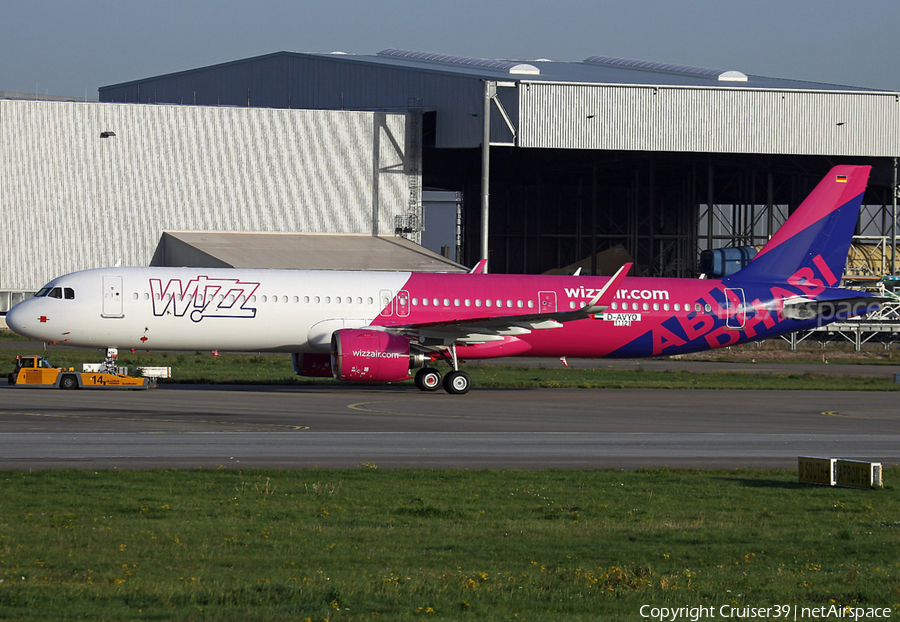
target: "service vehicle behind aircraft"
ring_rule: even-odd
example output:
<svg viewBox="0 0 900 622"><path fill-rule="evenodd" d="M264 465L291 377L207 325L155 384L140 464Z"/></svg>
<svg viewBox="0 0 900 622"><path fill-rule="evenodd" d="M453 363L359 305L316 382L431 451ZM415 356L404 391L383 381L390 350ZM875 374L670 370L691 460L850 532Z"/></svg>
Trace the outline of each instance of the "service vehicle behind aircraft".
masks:
<svg viewBox="0 0 900 622"><path fill-rule="evenodd" d="M333 376L342 380L392 383L414 377L418 389L463 394L470 389L470 377L459 368L459 361L514 356L546 357L627 358L683 354L770 338L856 316L876 308L882 299L839 286L870 170L867 166L835 166L747 266L724 279L629 278L627 263L612 277L484 274L484 260L469 274L351 271L256 270L195 268L107 268L77 272L52 280L33 298L19 303L7 314L7 323L15 332L41 341L104 348L258 351L291 352L296 373L306 376ZM451 368L444 376L436 365L442 361Z"/></svg>

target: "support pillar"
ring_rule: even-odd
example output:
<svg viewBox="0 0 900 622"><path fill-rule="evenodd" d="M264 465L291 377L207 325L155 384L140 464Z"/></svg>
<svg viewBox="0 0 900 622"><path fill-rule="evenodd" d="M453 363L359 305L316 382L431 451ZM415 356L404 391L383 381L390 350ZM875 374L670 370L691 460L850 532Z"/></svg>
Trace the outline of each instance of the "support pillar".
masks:
<svg viewBox="0 0 900 622"><path fill-rule="evenodd" d="M484 81L483 119L482 166L481 203L481 230L480 251L481 259L488 260L489 210L489 182L490 158L491 101L496 91L496 83L491 81ZM489 261L484 268L484 272L488 273Z"/></svg>
<svg viewBox="0 0 900 622"><path fill-rule="evenodd" d="M891 273L892 277L897 275L897 209L898 193L900 193L900 188L898 188L898 157L893 158L893 168L894 172L893 187L892 234L892 252Z"/></svg>

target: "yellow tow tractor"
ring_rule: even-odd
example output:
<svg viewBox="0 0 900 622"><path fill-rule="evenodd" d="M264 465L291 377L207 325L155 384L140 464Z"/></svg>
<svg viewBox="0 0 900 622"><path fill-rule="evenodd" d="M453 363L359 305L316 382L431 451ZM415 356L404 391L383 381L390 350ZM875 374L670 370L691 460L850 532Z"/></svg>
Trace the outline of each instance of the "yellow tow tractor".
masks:
<svg viewBox="0 0 900 622"><path fill-rule="evenodd" d="M34 355L16 356L15 363L15 370L8 375L9 386L29 388L92 389L148 389L151 385L151 378L127 376L127 371L117 367L114 359L110 357L102 364L83 366L93 370L77 372L72 368L61 368L52 366L44 357Z"/></svg>

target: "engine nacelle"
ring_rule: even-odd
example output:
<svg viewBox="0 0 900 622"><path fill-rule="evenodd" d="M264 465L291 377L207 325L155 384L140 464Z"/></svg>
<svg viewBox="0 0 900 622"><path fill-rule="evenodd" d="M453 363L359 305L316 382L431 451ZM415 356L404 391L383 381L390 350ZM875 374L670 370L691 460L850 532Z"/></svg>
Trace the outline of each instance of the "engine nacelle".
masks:
<svg viewBox="0 0 900 622"><path fill-rule="evenodd" d="M330 378L334 375L331 366L331 358L330 354L324 353L292 353L291 356L295 375L307 377L326 377Z"/></svg>
<svg viewBox="0 0 900 622"><path fill-rule="evenodd" d="M342 329L334 332L332 338L331 365L335 379L348 381L394 382L410 378L409 371L413 361L410 350L410 340L404 337L382 331L366 329Z"/></svg>

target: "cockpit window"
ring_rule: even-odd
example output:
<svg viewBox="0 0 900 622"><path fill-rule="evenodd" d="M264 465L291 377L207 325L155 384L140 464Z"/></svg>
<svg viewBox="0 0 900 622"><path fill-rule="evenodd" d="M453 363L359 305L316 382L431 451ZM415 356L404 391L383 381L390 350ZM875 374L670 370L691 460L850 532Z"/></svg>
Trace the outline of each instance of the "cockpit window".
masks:
<svg viewBox="0 0 900 622"><path fill-rule="evenodd" d="M64 298L67 300L71 300L75 299L75 294L73 289L71 288L66 287L65 289L64 287Z"/></svg>
<svg viewBox="0 0 900 622"><path fill-rule="evenodd" d="M61 299L62 299L63 295L62 292L62 288L58 287L54 287L49 293L48 296L52 298Z"/></svg>
<svg viewBox="0 0 900 622"><path fill-rule="evenodd" d="M45 297L50 293L51 289L52 288L46 287L44 287L35 294L35 297Z"/></svg>

